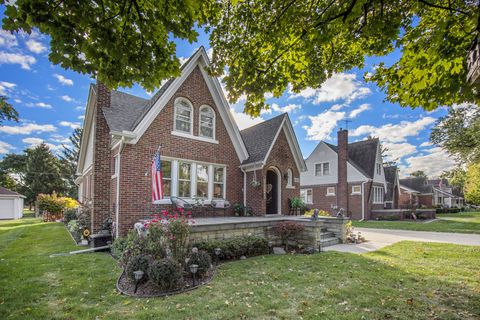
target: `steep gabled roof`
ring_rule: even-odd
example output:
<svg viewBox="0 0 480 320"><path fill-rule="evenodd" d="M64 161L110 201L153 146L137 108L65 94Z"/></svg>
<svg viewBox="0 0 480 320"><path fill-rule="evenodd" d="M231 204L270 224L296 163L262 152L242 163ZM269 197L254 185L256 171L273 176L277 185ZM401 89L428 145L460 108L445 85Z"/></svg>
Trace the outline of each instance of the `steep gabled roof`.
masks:
<svg viewBox="0 0 480 320"><path fill-rule="evenodd" d="M348 146L348 162L352 165L368 178L373 178L374 176L376 159L377 157L377 151L379 140L376 138L347 144ZM325 142L332 150L338 153L338 146Z"/></svg>
<svg viewBox="0 0 480 320"><path fill-rule="evenodd" d="M249 164L265 160L265 158L282 124L286 114L283 114L243 130L240 132L250 157L244 161L243 164Z"/></svg>
<svg viewBox="0 0 480 320"><path fill-rule="evenodd" d="M134 129L135 125L139 119L143 118L142 116L149 108L149 100L145 99L126 93L114 90L111 93L111 97L110 108L106 108L102 109L104 115L110 130L117 131L121 131L125 130L130 131Z"/></svg>
<svg viewBox="0 0 480 320"><path fill-rule="evenodd" d="M433 193L433 187L430 183L429 185L427 179L421 177L408 177L410 178L400 179L400 185L416 191L422 194L428 194Z"/></svg>

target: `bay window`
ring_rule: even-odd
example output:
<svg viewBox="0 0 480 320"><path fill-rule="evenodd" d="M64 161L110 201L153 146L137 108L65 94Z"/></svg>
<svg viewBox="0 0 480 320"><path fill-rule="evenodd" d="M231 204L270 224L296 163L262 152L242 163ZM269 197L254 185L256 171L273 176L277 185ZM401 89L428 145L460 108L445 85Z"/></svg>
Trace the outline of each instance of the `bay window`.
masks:
<svg viewBox="0 0 480 320"><path fill-rule="evenodd" d="M208 184L209 180L208 171L208 166L206 165L197 165L196 172L197 176L196 185L196 196L200 198L208 198Z"/></svg>
<svg viewBox="0 0 480 320"><path fill-rule="evenodd" d="M178 162L178 197L182 197L187 198L191 197L191 191L190 193L191 187L191 163L182 162Z"/></svg>
<svg viewBox="0 0 480 320"><path fill-rule="evenodd" d="M224 168L222 167L214 167L214 175L213 194L213 198L224 198Z"/></svg>
<svg viewBox="0 0 480 320"><path fill-rule="evenodd" d="M172 169L172 165L171 161L167 160L163 160L161 161L162 173L162 179L164 194L165 198L171 196Z"/></svg>

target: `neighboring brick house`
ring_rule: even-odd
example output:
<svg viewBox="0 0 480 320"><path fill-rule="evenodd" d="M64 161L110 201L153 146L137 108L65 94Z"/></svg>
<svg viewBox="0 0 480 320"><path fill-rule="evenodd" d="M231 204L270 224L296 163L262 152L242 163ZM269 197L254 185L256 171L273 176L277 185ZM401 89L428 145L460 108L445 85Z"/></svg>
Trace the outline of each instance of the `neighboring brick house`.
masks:
<svg viewBox="0 0 480 320"><path fill-rule="evenodd" d="M372 139L348 144L348 131L340 129L338 133L338 147L323 141L319 143L310 156L305 160L308 171L301 174L301 194L307 206L324 210L334 213L341 208L345 209L350 217L357 220L363 219L368 220L372 210L385 208L385 194L387 186L381 153L379 139Z"/></svg>
<svg viewBox="0 0 480 320"><path fill-rule="evenodd" d="M400 179L400 189L401 193L400 200L400 207L409 207L413 206L430 208L438 206L449 207L455 207L459 208L464 206L463 194L456 188L450 186L447 179L435 179L429 180L424 177L408 177L410 178Z"/></svg>
<svg viewBox="0 0 480 320"><path fill-rule="evenodd" d="M80 201L91 208L92 228L95 233L106 218L112 217L117 235L126 233L139 220L163 208L170 208L170 196L178 196L193 202L195 198L203 198L206 202L219 198L251 207L257 215L288 213L288 198L299 195L299 172L307 170L288 115L284 114L242 131L238 129L217 79L208 75L205 69L209 62L203 46L181 67L181 76L166 82L151 99L144 99L122 92L109 90L101 84L91 85L87 105L77 171ZM159 145L162 162L165 199L152 204L150 167L153 157ZM253 176L259 182L252 186ZM231 208L227 214L234 214Z"/></svg>

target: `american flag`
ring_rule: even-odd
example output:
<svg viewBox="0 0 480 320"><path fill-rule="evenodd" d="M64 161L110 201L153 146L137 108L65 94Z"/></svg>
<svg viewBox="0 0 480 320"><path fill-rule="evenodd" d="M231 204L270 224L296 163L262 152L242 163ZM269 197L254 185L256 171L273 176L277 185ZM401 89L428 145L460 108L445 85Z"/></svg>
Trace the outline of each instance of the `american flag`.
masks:
<svg viewBox="0 0 480 320"><path fill-rule="evenodd" d="M162 179L162 171L161 164L160 153L161 152L157 151L154 158L153 159L151 168L152 178L152 202L156 202L155 201L164 199L164 193Z"/></svg>

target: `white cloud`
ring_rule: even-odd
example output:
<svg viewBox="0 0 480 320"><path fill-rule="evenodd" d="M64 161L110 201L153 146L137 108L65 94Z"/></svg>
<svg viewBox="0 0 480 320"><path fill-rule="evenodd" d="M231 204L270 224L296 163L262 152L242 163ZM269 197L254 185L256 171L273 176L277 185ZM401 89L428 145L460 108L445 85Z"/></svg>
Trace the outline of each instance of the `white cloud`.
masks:
<svg viewBox="0 0 480 320"><path fill-rule="evenodd" d="M433 145L433 143L429 141L427 141L422 143L421 142L420 147L428 147Z"/></svg>
<svg viewBox="0 0 480 320"><path fill-rule="evenodd" d="M296 111L301 109L301 105L297 104L289 104L283 107L280 107L278 104L274 103L270 106L270 109L264 110L266 109L261 110L261 114L271 114L272 112L273 111L279 113L285 113L296 112Z"/></svg>
<svg viewBox="0 0 480 320"><path fill-rule="evenodd" d="M6 31L2 29L0 29L0 46L6 46L4 47L10 48L18 45L18 43L16 37L8 31Z"/></svg>
<svg viewBox="0 0 480 320"><path fill-rule="evenodd" d="M85 116L83 115L81 115L77 117L79 120L84 120L85 118Z"/></svg>
<svg viewBox="0 0 480 320"><path fill-rule="evenodd" d="M367 110L369 110L371 109L369 104L363 104L358 107L358 108L351 111L349 115L350 118L354 118L358 116L361 113Z"/></svg>
<svg viewBox="0 0 480 320"><path fill-rule="evenodd" d="M0 142L0 154L6 154L10 152L12 150L16 148L11 145L11 144L1 141Z"/></svg>
<svg viewBox="0 0 480 320"><path fill-rule="evenodd" d="M24 124L17 126L0 126L0 132L2 132L8 134L18 134L25 135L33 133L49 132L53 132L56 131L56 127L50 124L41 125L34 123L24 123Z"/></svg>
<svg viewBox="0 0 480 320"><path fill-rule="evenodd" d="M425 117L419 119L415 121L402 121L397 124L387 124L380 127L376 127L369 125L362 125L350 132L350 136L356 136L371 135L380 138L381 141L397 143L395 142L402 142L406 141L406 138L412 136L417 136L419 132L427 128L431 124L435 122L435 119L431 117Z"/></svg>
<svg viewBox="0 0 480 320"><path fill-rule="evenodd" d="M65 121L61 121L59 124L62 126L66 127L70 127L71 129L75 129L80 127L82 125L78 122L73 122Z"/></svg>
<svg viewBox="0 0 480 320"><path fill-rule="evenodd" d="M341 104L336 104L334 105L329 109L333 111L338 111L345 107L347 105Z"/></svg>
<svg viewBox="0 0 480 320"><path fill-rule="evenodd" d="M289 88L290 98L302 97L308 99L313 99L313 104L318 104L324 102L331 102L339 100L344 100L349 103L357 99L361 99L371 94L371 90L367 87L362 87L362 83L356 79L356 74L337 73L325 81L320 88L317 89L309 88L302 90L298 93L293 93L291 87Z"/></svg>
<svg viewBox="0 0 480 320"><path fill-rule="evenodd" d="M3 81L1 82L0 83L0 95L6 95L8 91L11 91L16 85L16 84L8 82Z"/></svg>
<svg viewBox="0 0 480 320"><path fill-rule="evenodd" d="M26 43L27 48L32 52L39 54L46 51L47 49L47 47L43 44L40 42L33 39L29 39Z"/></svg>
<svg viewBox="0 0 480 320"><path fill-rule="evenodd" d="M416 152L417 150L416 146L406 142L402 143L398 143L382 142L382 145L387 148L388 148L387 155L384 160L391 161L392 161L396 159L400 159L404 157L408 156Z"/></svg>
<svg viewBox="0 0 480 320"><path fill-rule="evenodd" d="M264 119L260 117L254 118L253 118L246 114L242 112L237 113L232 107L230 110L232 115L240 130L247 128L260 123L264 121Z"/></svg>
<svg viewBox="0 0 480 320"><path fill-rule="evenodd" d="M67 78L62 75L56 74L52 75L63 85L72 86L74 84L73 81L73 80Z"/></svg>
<svg viewBox="0 0 480 320"><path fill-rule="evenodd" d="M17 103L22 103L22 100L20 99L14 99L14 102Z"/></svg>
<svg viewBox="0 0 480 320"><path fill-rule="evenodd" d="M36 103L35 106L42 108L50 109L53 107L49 104L44 103L42 102L38 102L40 103Z"/></svg>
<svg viewBox="0 0 480 320"><path fill-rule="evenodd" d="M22 139L22 142L31 145L37 145L43 143L44 141L43 139L34 137L30 137Z"/></svg>
<svg viewBox="0 0 480 320"><path fill-rule="evenodd" d="M328 110L315 116L308 116L311 122L310 126L306 125L302 127L307 131L307 140L314 140L318 141L328 139L332 139L331 134L337 125L338 122L345 118L345 112L336 112Z"/></svg>
<svg viewBox="0 0 480 320"><path fill-rule="evenodd" d="M406 159L407 165L404 171L408 174L415 171L420 170L424 171L429 177L436 177L440 176L443 171L447 171L451 169L456 166L455 162L441 147L435 147L427 150L427 154L417 156L413 156Z"/></svg>
<svg viewBox="0 0 480 320"><path fill-rule="evenodd" d="M55 152L60 150L63 148L61 144L59 145L55 145L47 142L43 139L34 137L30 137L22 139L22 143L23 142L28 145L28 148L33 148L43 143L48 146L50 150Z"/></svg>
<svg viewBox="0 0 480 320"><path fill-rule="evenodd" d="M32 56L14 53L7 53L2 51L1 53L0 51L0 64L18 64L22 67L21 68L26 70L30 70L31 66L32 65L36 63L36 59Z"/></svg>
<svg viewBox="0 0 480 320"><path fill-rule="evenodd" d="M83 111L87 108L84 106L77 106L76 105L75 110L82 111Z"/></svg>
<svg viewBox="0 0 480 320"><path fill-rule="evenodd" d="M63 100L67 102L70 102L79 103L78 101L71 97L67 95L62 95L64 96L59 97Z"/></svg>

